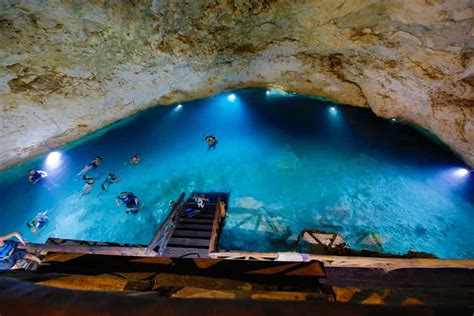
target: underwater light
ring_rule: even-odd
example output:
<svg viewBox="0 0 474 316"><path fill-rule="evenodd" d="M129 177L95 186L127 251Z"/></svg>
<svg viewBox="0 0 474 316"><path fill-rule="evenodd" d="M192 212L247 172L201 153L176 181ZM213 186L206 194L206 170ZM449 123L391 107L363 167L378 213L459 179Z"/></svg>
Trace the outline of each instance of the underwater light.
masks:
<svg viewBox="0 0 474 316"><path fill-rule="evenodd" d="M182 109L182 105L180 104L179 104L175 107L174 111L178 111Z"/></svg>
<svg viewBox="0 0 474 316"><path fill-rule="evenodd" d="M336 114L337 113L337 109L335 107L331 107L330 106L329 111L331 114Z"/></svg>
<svg viewBox="0 0 474 316"><path fill-rule="evenodd" d="M54 151L49 154L46 159L46 166L51 169L55 169L56 168L60 165L61 161L61 153L56 151Z"/></svg>
<svg viewBox="0 0 474 316"><path fill-rule="evenodd" d="M389 119L393 122L394 122L398 121L394 118Z"/></svg>
<svg viewBox="0 0 474 316"><path fill-rule="evenodd" d="M274 87L272 88L268 88L266 91L266 96L287 96L292 95L283 90L283 88L278 87Z"/></svg>
<svg viewBox="0 0 474 316"><path fill-rule="evenodd" d="M230 94L227 98L228 101L233 102L237 99L236 98L235 94Z"/></svg>
<svg viewBox="0 0 474 316"><path fill-rule="evenodd" d="M468 175L470 171L468 169L464 168L459 168L454 171L454 175L458 177L464 177Z"/></svg>

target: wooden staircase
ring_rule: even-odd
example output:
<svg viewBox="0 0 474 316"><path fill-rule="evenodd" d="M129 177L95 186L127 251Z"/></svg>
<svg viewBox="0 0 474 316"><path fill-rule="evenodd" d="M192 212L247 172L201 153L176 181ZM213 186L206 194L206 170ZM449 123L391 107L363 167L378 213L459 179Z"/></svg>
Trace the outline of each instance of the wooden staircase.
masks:
<svg viewBox="0 0 474 316"><path fill-rule="evenodd" d="M182 201L185 195L182 195L166 220L160 228L149 247L155 250L162 256L169 257L207 258L210 252L216 251L218 239L218 235L225 216L225 211L229 195L228 193L197 193L210 200L205 202L203 208L199 208L193 198L193 193L184 204Z"/></svg>

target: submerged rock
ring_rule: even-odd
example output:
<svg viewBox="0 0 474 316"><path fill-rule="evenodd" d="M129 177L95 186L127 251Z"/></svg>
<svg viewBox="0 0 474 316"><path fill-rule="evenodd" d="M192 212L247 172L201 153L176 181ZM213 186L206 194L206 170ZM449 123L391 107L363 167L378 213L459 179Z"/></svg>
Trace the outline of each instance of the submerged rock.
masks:
<svg viewBox="0 0 474 316"><path fill-rule="evenodd" d="M369 233L369 234L362 238L360 242L361 245L372 247L383 247L384 242L382 236L378 234L374 233Z"/></svg>
<svg viewBox="0 0 474 316"><path fill-rule="evenodd" d="M263 202L259 201L252 197L239 197L234 200L234 201L232 205L233 207L237 207L242 208L255 210L263 208L265 204Z"/></svg>

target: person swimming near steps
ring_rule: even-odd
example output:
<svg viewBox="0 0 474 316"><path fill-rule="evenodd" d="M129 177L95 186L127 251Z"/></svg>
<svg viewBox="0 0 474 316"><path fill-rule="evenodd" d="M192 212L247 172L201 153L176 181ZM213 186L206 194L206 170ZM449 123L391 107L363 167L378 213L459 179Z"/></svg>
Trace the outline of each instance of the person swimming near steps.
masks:
<svg viewBox="0 0 474 316"><path fill-rule="evenodd" d="M192 196L192 198L196 203L198 207L202 209L205 205L204 202L209 202L209 199L204 196L205 195L200 195L196 193Z"/></svg>
<svg viewBox="0 0 474 316"><path fill-rule="evenodd" d="M125 205L127 215L128 214L135 214L140 210L141 206L137 197L131 192L121 192L119 196L117 196L116 200L115 200L118 207L120 207L122 202L124 206Z"/></svg>
<svg viewBox="0 0 474 316"><path fill-rule="evenodd" d="M120 182L121 178L116 177L115 173L110 172L104 181L101 185L102 190L107 191L108 188L114 183Z"/></svg>
<svg viewBox="0 0 474 316"><path fill-rule="evenodd" d="M34 219L26 224L28 228L29 227L31 231L31 232L35 233L35 234L39 232L39 230L45 226L49 220L48 214L48 210L45 210L44 212L38 213Z"/></svg>
<svg viewBox="0 0 474 316"><path fill-rule="evenodd" d="M29 182L33 184L37 184L39 182L44 178L46 178L48 175L46 171L39 170L33 169L29 169L28 174L28 178Z"/></svg>
<svg viewBox="0 0 474 316"><path fill-rule="evenodd" d="M83 175L89 171L89 170L98 168L98 167L103 159L99 156L97 156L97 157L84 167L78 174L79 176L82 175Z"/></svg>
<svg viewBox="0 0 474 316"><path fill-rule="evenodd" d="M83 179L85 182L86 183L83 189L83 192L81 193L81 197L89 193L92 189L95 182L95 178L85 175L84 174Z"/></svg>
<svg viewBox="0 0 474 316"><path fill-rule="evenodd" d="M217 138L215 136L211 135L207 135L203 136L203 138L207 143L208 145L208 151L212 149L213 150L215 150L216 146L218 142Z"/></svg>
<svg viewBox="0 0 474 316"><path fill-rule="evenodd" d="M137 165L141 160L141 159L140 155L137 154L133 156L130 160L130 164L133 165Z"/></svg>

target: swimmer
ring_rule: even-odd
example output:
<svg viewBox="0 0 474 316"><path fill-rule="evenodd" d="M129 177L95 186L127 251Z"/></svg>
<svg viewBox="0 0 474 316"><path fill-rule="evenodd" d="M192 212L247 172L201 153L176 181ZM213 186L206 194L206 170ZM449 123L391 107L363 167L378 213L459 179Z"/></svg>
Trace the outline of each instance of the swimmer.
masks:
<svg viewBox="0 0 474 316"><path fill-rule="evenodd" d="M84 174L83 179L86 183L84 187L82 194L81 192L81 197L89 193L92 189L94 182L95 184L95 179L92 177L88 177L86 174L85 176Z"/></svg>
<svg viewBox="0 0 474 316"><path fill-rule="evenodd" d="M207 136L203 136L203 138L208 144L208 151L212 149L213 150L215 150L216 146L218 142L217 138L215 136L209 135L205 135Z"/></svg>
<svg viewBox="0 0 474 316"><path fill-rule="evenodd" d="M121 202L125 205L127 214L136 214L139 210L143 206L139 204L139 201L137 197L131 192L121 192L119 196L117 196L116 200L115 200L118 207L119 207L121 206Z"/></svg>
<svg viewBox="0 0 474 316"><path fill-rule="evenodd" d="M48 212L48 210L43 211L45 212L38 213L34 219L26 224L30 229L32 233L38 233L40 229L44 227L49 220L49 218L47 214Z"/></svg>
<svg viewBox="0 0 474 316"><path fill-rule="evenodd" d="M111 184L119 182L122 179L117 177L116 177L114 173L109 173L107 177L101 185L102 190L107 191L108 188Z"/></svg>
<svg viewBox="0 0 474 316"><path fill-rule="evenodd" d="M202 209L205 205L204 206L204 202L209 202L209 199L204 196L205 195L200 195L196 193L192 196L192 199L196 202L198 207Z"/></svg>
<svg viewBox="0 0 474 316"><path fill-rule="evenodd" d="M79 176L84 174L88 171L92 169L96 169L100 164L102 160L103 159L99 156L97 156L97 157L84 167L78 174Z"/></svg>
<svg viewBox="0 0 474 316"><path fill-rule="evenodd" d="M29 182L35 184L41 181L42 179L47 177L48 175L46 171L39 170L33 169L29 169L28 174L28 178Z"/></svg>
<svg viewBox="0 0 474 316"><path fill-rule="evenodd" d="M140 162L141 158L140 155L137 154L133 156L130 160L130 164L132 165L136 165Z"/></svg>

